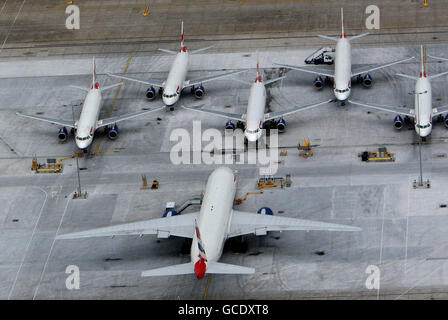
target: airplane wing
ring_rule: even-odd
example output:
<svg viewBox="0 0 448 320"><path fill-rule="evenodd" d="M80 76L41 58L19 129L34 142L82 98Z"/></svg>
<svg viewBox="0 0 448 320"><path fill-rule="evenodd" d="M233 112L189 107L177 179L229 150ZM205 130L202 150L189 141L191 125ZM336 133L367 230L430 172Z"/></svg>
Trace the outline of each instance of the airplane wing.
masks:
<svg viewBox="0 0 448 320"><path fill-rule="evenodd" d="M76 128L76 121L72 120L55 119L46 117L31 115L27 115L16 112L16 115L19 116L47 122L54 124L60 125L72 128Z"/></svg>
<svg viewBox="0 0 448 320"><path fill-rule="evenodd" d="M107 73L107 75L121 79L138 82L146 84L153 86L160 87L158 88L163 87L164 83L164 81L155 79L142 79L134 77L129 76L125 76L117 74Z"/></svg>
<svg viewBox="0 0 448 320"><path fill-rule="evenodd" d="M232 75L235 75L244 72L246 72L246 70L239 70L237 71L236 71L214 75L206 77L199 78L185 81L184 85L184 89L185 88L197 85L210 81L225 77Z"/></svg>
<svg viewBox="0 0 448 320"><path fill-rule="evenodd" d="M170 236L174 236L188 238L193 238L194 230L194 221L198 218L199 212L179 215L143 221L123 224L84 231L59 235L55 238L58 240L65 239L72 239L96 237L131 235L156 234L161 238L167 238Z"/></svg>
<svg viewBox="0 0 448 320"><path fill-rule="evenodd" d="M311 104L300 106L296 106L292 108L283 111L279 111L267 113L265 115L265 121L291 114L297 112L306 110L319 106L326 104L334 100L328 100L322 102Z"/></svg>
<svg viewBox="0 0 448 320"><path fill-rule="evenodd" d="M182 108L199 112L207 113L212 114L219 117L236 120L239 121L244 121L245 119L245 114L230 113L221 111L208 109L200 108L199 106L191 107L182 106Z"/></svg>
<svg viewBox="0 0 448 320"><path fill-rule="evenodd" d="M163 106L158 108L150 110L142 111L134 113L127 114L125 115L108 118L100 120L97 123L97 128L99 128L116 123L122 121L134 118L139 116L158 111L165 108L165 106Z"/></svg>
<svg viewBox="0 0 448 320"><path fill-rule="evenodd" d="M330 70L326 69L317 68L313 67L306 67L296 66L283 64L273 63L276 65L295 70L310 73L320 75L322 75L334 78L334 72Z"/></svg>
<svg viewBox="0 0 448 320"><path fill-rule="evenodd" d="M352 69L352 77L355 76L366 73L376 70L391 66L397 64L408 61L414 59L414 57L410 57L410 58L403 59L387 63L370 66L366 66Z"/></svg>
<svg viewBox="0 0 448 320"><path fill-rule="evenodd" d="M266 215L233 210L231 224L228 237L232 237L249 234L264 235L269 231L292 231L297 230L310 231L314 230L335 231L361 231L361 228L350 226L307 220L286 217L282 217L271 215Z"/></svg>
<svg viewBox="0 0 448 320"><path fill-rule="evenodd" d="M448 112L448 105L443 106L439 107L438 107L433 110L433 116L437 116L444 113Z"/></svg>
<svg viewBox="0 0 448 320"><path fill-rule="evenodd" d="M382 111L390 112L393 113L407 116L411 117L415 117L414 112L413 110L409 109L407 109L408 111L405 109L391 106L372 104L370 104L348 100L350 103L364 107L370 108Z"/></svg>

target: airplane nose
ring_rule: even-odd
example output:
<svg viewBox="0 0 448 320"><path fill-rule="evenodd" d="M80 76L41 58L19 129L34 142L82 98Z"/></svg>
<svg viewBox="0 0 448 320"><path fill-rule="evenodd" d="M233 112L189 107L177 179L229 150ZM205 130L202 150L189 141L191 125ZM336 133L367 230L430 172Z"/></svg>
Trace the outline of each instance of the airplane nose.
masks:
<svg viewBox="0 0 448 320"><path fill-rule="evenodd" d="M256 142L258 140L259 136L257 134L249 133L245 132L245 135L248 141L251 142Z"/></svg>
<svg viewBox="0 0 448 320"><path fill-rule="evenodd" d="M176 97L172 98L163 98L163 100L164 104L168 107L172 107L178 100L178 98Z"/></svg>
<svg viewBox="0 0 448 320"><path fill-rule="evenodd" d="M335 96L337 100L342 101L346 101L349 97L350 93L350 89L349 91L343 93L337 92L335 92Z"/></svg>
<svg viewBox="0 0 448 320"><path fill-rule="evenodd" d="M88 148L88 147L90 143L90 141L88 140L86 141L76 141L76 143L79 149L83 150Z"/></svg>
<svg viewBox="0 0 448 320"><path fill-rule="evenodd" d="M422 137L427 137L431 132L431 128L426 128L420 129L416 127L416 131L419 136Z"/></svg>

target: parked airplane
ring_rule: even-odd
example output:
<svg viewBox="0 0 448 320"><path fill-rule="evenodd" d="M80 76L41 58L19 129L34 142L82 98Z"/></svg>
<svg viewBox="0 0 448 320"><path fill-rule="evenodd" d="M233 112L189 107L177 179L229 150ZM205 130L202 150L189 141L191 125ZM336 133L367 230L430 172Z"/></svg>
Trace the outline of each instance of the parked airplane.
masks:
<svg viewBox="0 0 448 320"><path fill-rule="evenodd" d="M361 229L357 227L284 217L273 216L271 209L264 207L259 210L259 214L240 211L232 209L236 190L237 178L229 167L219 167L213 171L209 177L206 187L200 211L176 216L173 211L172 216L138 222L124 224L57 236L56 239L73 239L91 237L130 235L156 234L160 238L166 238L172 236L192 238L191 255L191 262L146 271L142 272L142 276L163 276L189 274L195 274L199 280L206 274L218 273L223 274L250 274L256 271L252 268L222 263L218 262L222 254L225 239L247 234L264 235L269 231L303 230L350 231L360 231Z"/></svg>
<svg viewBox="0 0 448 320"><path fill-rule="evenodd" d="M229 72L190 80L186 80L187 73L189 68L189 60L190 54L194 54L211 48L212 46L196 50L188 51L186 46L184 44L184 37L183 22L182 20L181 29L181 48L179 52L163 49L159 49L160 51L174 55L176 55L175 59L171 67L167 78L165 81L153 79L143 79L115 74L110 73L107 75L123 79L142 83L150 85L146 92L146 96L149 100L153 100L157 96L154 87L158 87L164 104L172 110L174 105L179 99L182 91L187 88L191 88L191 92L199 99L203 98L205 91L203 83L243 72L246 70Z"/></svg>
<svg viewBox="0 0 448 320"><path fill-rule="evenodd" d="M414 109L405 109L397 107L374 104L369 104L351 100L348 102L361 106L397 114L394 119L394 127L397 129L402 129L404 121L401 115L414 118L414 124L416 133L422 138L428 137L432 130L432 121L434 116L441 116L443 113L448 112L448 105L436 108L432 108L432 93L430 80L443 76L448 74L448 71L430 76L427 75L426 68L426 54L422 45L421 50L421 70L418 78L416 77L403 74L396 74L399 76L410 79L416 80L414 95ZM444 119L445 126L448 127L448 115L446 115Z"/></svg>
<svg viewBox="0 0 448 320"><path fill-rule="evenodd" d="M71 87L87 92L86 98L85 98L79 120L68 120L56 119L34 115L27 115L16 112L18 116L44 121L63 126L58 133L58 137L60 141L66 141L68 134L67 127L72 128L74 131L76 144L80 149L85 150L91 145L94 136L95 130L107 126L108 137L113 140L118 137L118 128L116 123L125 120L160 110L164 108L163 106L152 110L142 111L134 113L98 120L101 107L102 92L120 85L120 83L115 84L101 88L99 82L96 81L95 59L93 57L93 69L92 84L91 89L72 85L69 87Z"/></svg>
<svg viewBox="0 0 448 320"><path fill-rule="evenodd" d="M344 30L343 8L341 8L342 33L339 38L320 35L317 36L319 37L337 42L335 53L335 64L334 73L332 70L310 67L305 67L274 63L276 65L299 71L316 74L318 75L314 82L314 86L319 89L323 88L324 81L321 76L333 78L334 94L337 100L344 102L349 98L351 91L351 78L357 76L359 80L361 80L364 86L371 87L373 79L369 72L394 65L400 63L413 59L413 57L399 60L387 63L370 66L359 67L352 70L351 55L351 46L350 41L364 37L370 33L365 33L351 37L347 37Z"/></svg>
<svg viewBox="0 0 448 320"><path fill-rule="evenodd" d="M250 85L251 85L247 108L245 114L230 113L221 111L201 108L197 106L193 107L182 107L186 109L212 114L219 117L230 119L225 125L226 129L235 129L235 125L231 120L235 120L240 123L244 122L244 134L248 141L254 142L258 140L262 134L262 128L270 125L272 120L280 133L286 131L286 123L283 116L313 108L330 102L330 100L312 104L294 107L283 111L278 111L267 113L265 113L266 99L266 90L265 86L285 78L281 77L264 81L260 73L258 60L257 63L257 75L254 82L245 82Z"/></svg>

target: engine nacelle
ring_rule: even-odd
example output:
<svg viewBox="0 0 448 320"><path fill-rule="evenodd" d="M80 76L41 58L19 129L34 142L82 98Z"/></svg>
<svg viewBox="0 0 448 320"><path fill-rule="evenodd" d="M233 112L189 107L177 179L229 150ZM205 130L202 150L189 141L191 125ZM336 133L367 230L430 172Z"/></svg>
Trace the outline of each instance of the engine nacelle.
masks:
<svg viewBox="0 0 448 320"><path fill-rule="evenodd" d="M167 208L164 213L163 216L164 217L169 217L178 215L179 213L175 210L171 208Z"/></svg>
<svg viewBox="0 0 448 320"><path fill-rule="evenodd" d="M368 74L366 74L363 78L363 82L362 82L365 87L371 87L373 80L373 78Z"/></svg>
<svg viewBox="0 0 448 320"><path fill-rule="evenodd" d="M283 119L279 119L276 124L276 126L279 132L284 132L286 129L286 121Z"/></svg>
<svg viewBox="0 0 448 320"><path fill-rule="evenodd" d="M205 89L202 85L200 86L196 88L195 87L194 94L197 99L202 99L205 93Z"/></svg>
<svg viewBox="0 0 448 320"><path fill-rule="evenodd" d="M448 129L448 114L444 117L444 122L443 120L445 127L447 127Z"/></svg>
<svg viewBox="0 0 448 320"><path fill-rule="evenodd" d="M226 129L228 129L235 130L236 126L235 123L233 123L230 119L227 123L226 121L225 128Z"/></svg>
<svg viewBox="0 0 448 320"><path fill-rule="evenodd" d="M318 78L317 76L313 83L314 85L317 89L321 89L323 88L324 80L323 81L322 77L318 76Z"/></svg>
<svg viewBox="0 0 448 320"><path fill-rule="evenodd" d="M108 138L112 140L114 140L118 138L119 130L118 131L118 127L115 123L115 125L112 126L114 127L110 127L108 131Z"/></svg>
<svg viewBox="0 0 448 320"><path fill-rule="evenodd" d="M273 215L273 211L268 207L264 207L260 208L257 212L258 214L269 215Z"/></svg>
<svg viewBox="0 0 448 320"><path fill-rule="evenodd" d="M155 87L149 87L146 92L146 97L150 100L154 100L156 96L156 92L154 88Z"/></svg>
<svg viewBox="0 0 448 320"><path fill-rule="evenodd" d="M401 116L399 115L397 115L394 119L394 128L398 130L402 129L404 121L403 120Z"/></svg>
<svg viewBox="0 0 448 320"><path fill-rule="evenodd" d="M64 127L60 129L58 133L58 137L59 141L64 142L66 141L68 136L68 132L66 128L67 127Z"/></svg>

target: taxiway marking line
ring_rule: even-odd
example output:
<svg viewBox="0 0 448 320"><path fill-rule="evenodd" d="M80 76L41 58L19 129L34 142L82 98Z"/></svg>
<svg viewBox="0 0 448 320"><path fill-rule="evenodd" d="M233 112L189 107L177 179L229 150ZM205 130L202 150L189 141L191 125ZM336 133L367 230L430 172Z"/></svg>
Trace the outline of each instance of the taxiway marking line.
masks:
<svg viewBox="0 0 448 320"><path fill-rule="evenodd" d="M28 241L25 253L15 277L13 284L11 288L8 296L8 300L10 300L17 281L23 265L29 250L31 243L36 231L38 224L39 224L42 213L45 206L48 198L48 194L43 188L39 187L33 187L31 188L36 188L42 191L45 195L45 199L40 210L38 217L33 229L31 236Z"/></svg>
<svg viewBox="0 0 448 320"><path fill-rule="evenodd" d="M11 26L9 26L8 32L4 40L0 49L0 53L1 53L6 43L7 39L8 39L12 29L15 24L18 17L22 11L22 9L26 1L27 0L23 0L23 1L19 9L19 10L16 15ZM4 8L3 6L2 10L3 12L3 8ZM6 5L6 2L5 3Z"/></svg>
<svg viewBox="0 0 448 320"><path fill-rule="evenodd" d="M58 235L60 229L65 216L67 211L67 209L71 199L68 197L66 205L62 216L58 227L51 246L46 260L41 275L39 282L36 288L33 296L33 300L35 300L36 297L41 283L43 279L46 269L48 263L54 246L56 240L56 236Z"/></svg>
<svg viewBox="0 0 448 320"><path fill-rule="evenodd" d="M203 300L207 300L207 296L208 290L210 283L212 275L210 274L208 274L208 277L206 286L203 298Z"/></svg>
<svg viewBox="0 0 448 320"><path fill-rule="evenodd" d="M380 247L379 266L377 267L381 268L382 262L383 243L384 233L385 214L386 200L386 188L388 187L384 187L383 196L383 205L381 233ZM380 287L379 285L377 292L377 300L379 300L380 292Z"/></svg>
<svg viewBox="0 0 448 320"><path fill-rule="evenodd" d="M118 87L114 98L110 109L108 114L108 118L110 118L113 111L114 107L115 104L121 89L123 81L125 80L121 79L120 81L120 85ZM98 143L96 148L92 155L98 155L102 140L103 140L104 135L101 135L98 140ZM126 75L132 56L129 56L123 75Z"/></svg>

